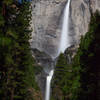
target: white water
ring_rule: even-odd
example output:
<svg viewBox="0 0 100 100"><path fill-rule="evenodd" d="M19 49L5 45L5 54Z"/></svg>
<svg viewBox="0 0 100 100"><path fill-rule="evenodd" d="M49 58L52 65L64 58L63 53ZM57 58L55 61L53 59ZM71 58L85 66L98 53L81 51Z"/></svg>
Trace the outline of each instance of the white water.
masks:
<svg viewBox="0 0 100 100"><path fill-rule="evenodd" d="M68 0L68 1L65 8L64 13L63 21L62 26L62 31L61 38L60 42L59 53L64 53L64 52L66 49L67 48L70 46L69 33L69 12L70 0Z"/></svg>
<svg viewBox="0 0 100 100"><path fill-rule="evenodd" d="M54 72L53 68L49 73L48 77L47 75L46 84L46 91L45 96L45 100L49 100L50 98L50 88L51 80Z"/></svg>
<svg viewBox="0 0 100 100"><path fill-rule="evenodd" d="M69 29L68 31L69 25L68 27L69 23L69 12L70 0L68 0L68 1L65 8L64 13L64 15L62 27L62 32L61 37L59 50L58 55L58 57L60 53L64 53L65 50L70 46L69 35ZM51 81L54 71L55 70L51 70L49 73L48 77L47 75L46 83L46 87L45 100L49 100L50 98L50 89Z"/></svg>

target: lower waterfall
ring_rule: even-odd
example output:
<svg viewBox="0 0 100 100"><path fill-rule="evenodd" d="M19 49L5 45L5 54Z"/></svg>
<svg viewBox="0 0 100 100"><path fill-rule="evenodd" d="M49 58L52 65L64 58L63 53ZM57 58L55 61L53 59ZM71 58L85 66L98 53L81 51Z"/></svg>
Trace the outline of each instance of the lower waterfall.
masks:
<svg viewBox="0 0 100 100"><path fill-rule="evenodd" d="M70 46L69 35L69 12L70 0L68 0L68 1L65 7L64 12L63 20L62 27L61 37L60 41L60 45L58 49L58 52L57 57L61 54L59 53L64 53L65 50ZM45 100L50 100L50 89L51 81L54 71L55 70L51 70L49 73L49 74L46 79L46 89L45 96Z"/></svg>
<svg viewBox="0 0 100 100"><path fill-rule="evenodd" d="M47 75L46 84L46 91L45 96L45 100L49 100L50 98L50 88L51 80L54 72L53 68L49 73L48 77Z"/></svg>

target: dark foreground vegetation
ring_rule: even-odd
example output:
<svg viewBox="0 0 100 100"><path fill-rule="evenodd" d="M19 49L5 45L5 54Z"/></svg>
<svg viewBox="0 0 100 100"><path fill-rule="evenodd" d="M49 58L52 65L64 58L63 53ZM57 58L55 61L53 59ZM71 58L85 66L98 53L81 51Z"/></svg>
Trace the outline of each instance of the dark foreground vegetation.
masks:
<svg viewBox="0 0 100 100"><path fill-rule="evenodd" d="M28 28L30 27L31 13L30 3L23 0L23 3L21 4L18 3L17 0L0 0L0 100L37 100L35 97L36 94L39 94L38 87L35 81L34 72L34 63L35 63L32 57L32 55L30 51L29 38L30 40L31 30ZM40 99L39 95L36 97Z"/></svg>
<svg viewBox="0 0 100 100"><path fill-rule="evenodd" d="M58 62L56 66L55 73L52 85L52 96L51 100L100 100L100 15L97 11L91 18L91 21L89 26L89 30L84 37L81 38L80 46L79 47L76 55L73 59L72 64L68 64L68 63L66 60L66 56L62 54L60 56L58 60Z"/></svg>

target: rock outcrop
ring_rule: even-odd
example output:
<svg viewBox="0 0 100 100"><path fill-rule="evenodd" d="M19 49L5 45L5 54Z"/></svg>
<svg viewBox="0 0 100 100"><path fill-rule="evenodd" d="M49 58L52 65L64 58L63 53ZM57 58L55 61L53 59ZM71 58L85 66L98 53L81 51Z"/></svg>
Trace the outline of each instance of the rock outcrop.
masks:
<svg viewBox="0 0 100 100"><path fill-rule="evenodd" d="M45 94L45 89L46 87L45 88L46 84L46 78L51 69L53 69L55 65L56 59L54 61L49 55L45 54L47 53L41 52L40 51L36 49L32 49L32 52L35 60L37 64L35 68L35 77L39 87L40 87L42 93L42 97L44 100Z"/></svg>
<svg viewBox="0 0 100 100"><path fill-rule="evenodd" d="M42 73L39 73L36 77L40 87L41 87L42 91L43 91L45 83L46 71L51 67L52 62L52 58L54 58L57 56L58 50L57 48L59 47L61 32L62 27L62 23L64 8L67 2L67 0L33 0L32 3L32 27L33 31L32 33L32 37L30 41L31 46L33 53L33 55L37 60L39 64L44 67ZM80 41L81 36L86 34L85 33L88 31L88 26L90 21L91 15L91 13L93 13L97 10L99 10L100 12L100 0L71 0L70 11L70 16L69 14L70 19L69 24L69 34L71 38L71 41L72 45L77 45L74 47L78 47L78 45ZM74 50L75 51L73 48L72 51ZM41 53L42 51L42 55ZM45 73L43 73L44 71Z"/></svg>
<svg viewBox="0 0 100 100"><path fill-rule="evenodd" d="M33 30L31 42L31 47L33 48L37 48L37 49L46 53L53 57L55 57L57 53L57 49L59 44L59 39L60 41L59 37L61 36L59 36L61 32L61 20L63 12L64 7L66 3L66 0L34 0L32 3L32 10L33 8L32 16L33 14L32 19L32 26Z"/></svg>
<svg viewBox="0 0 100 100"><path fill-rule="evenodd" d="M33 30L32 35L32 39L30 40L32 49L33 48L35 48L41 51L46 53L52 57L55 57L57 54L57 49L59 46L60 38L61 34L61 30L63 15L64 8L67 2L67 0L33 0L32 3L32 26ZM69 20L70 28L69 26L71 39L72 44L79 44L80 37L85 34L88 30L88 25L90 21L91 13L92 12L96 12L94 11L99 10L100 12L100 0L71 0L70 11L70 22Z"/></svg>
<svg viewBox="0 0 100 100"><path fill-rule="evenodd" d="M73 28L74 32L73 30L75 38L77 44L79 44L80 39L82 35L86 35L85 34L88 30L88 26L90 21L91 15L92 12L93 14L96 10L100 11L100 1L98 0L72 0L71 3L71 9L70 13L71 21L73 23L69 24L74 27Z"/></svg>

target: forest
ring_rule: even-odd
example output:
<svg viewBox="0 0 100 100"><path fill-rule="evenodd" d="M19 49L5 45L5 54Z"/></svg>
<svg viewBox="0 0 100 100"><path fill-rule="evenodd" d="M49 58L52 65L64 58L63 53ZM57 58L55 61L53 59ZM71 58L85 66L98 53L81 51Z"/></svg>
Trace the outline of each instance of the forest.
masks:
<svg viewBox="0 0 100 100"><path fill-rule="evenodd" d="M100 55L100 14L97 10L96 13L92 15L91 20L89 27L89 31L86 34L86 35L81 38L80 44L76 54L72 60L71 65L68 61L66 56L68 56L65 54L61 54L59 57L58 61L56 65L55 72L52 84L52 96L51 100L100 100L100 57L99 59Z"/></svg>
<svg viewBox="0 0 100 100"><path fill-rule="evenodd" d="M0 100L36 100L34 96L39 90L39 87L38 87L36 82L35 81L34 71L35 61L32 56L31 49L29 44L29 40L31 37L31 29L28 27L30 27L31 13L30 2L27 2L23 0L23 2L21 5L19 2L12 0L0 0ZM38 98L42 98L40 97L38 96Z"/></svg>
<svg viewBox="0 0 100 100"><path fill-rule="evenodd" d="M29 41L31 38L31 34L32 30L30 25L32 15L31 12L32 12L31 5L30 0L0 0L0 100L42 100L42 94L41 94L39 86L37 84L35 77L36 70L38 70L38 65L37 65L35 60L32 56L32 54ZM51 88L52 88L51 100L100 100L100 13L97 11L96 13L92 15L91 20L89 25L89 29L85 36L82 36L81 39L79 47L71 63L68 62L66 53L64 54L60 54L55 67L55 72L53 77L52 84Z"/></svg>

